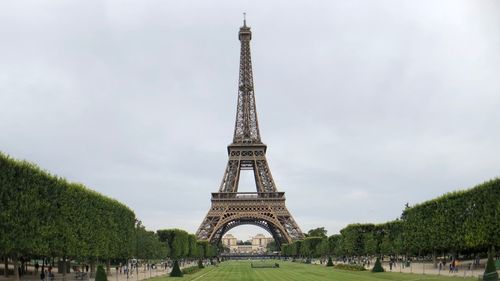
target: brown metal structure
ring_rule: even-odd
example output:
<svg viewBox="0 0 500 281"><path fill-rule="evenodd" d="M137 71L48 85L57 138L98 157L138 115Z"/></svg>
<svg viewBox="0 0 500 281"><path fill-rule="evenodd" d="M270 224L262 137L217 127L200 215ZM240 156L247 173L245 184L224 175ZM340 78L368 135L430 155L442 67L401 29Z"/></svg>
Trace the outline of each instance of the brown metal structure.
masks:
<svg viewBox="0 0 500 281"><path fill-rule="evenodd" d="M235 227L244 224L251 224L264 228L272 235L278 246L305 237L285 205L285 199L284 192L278 192L266 159L266 152L267 146L261 142L256 109L253 81L250 47L250 42L252 35L250 28L246 26L246 19L239 31L239 38L241 46L237 109L233 141L228 147L229 160L218 192L212 194L211 207L196 234L198 239L218 243L226 232ZM241 170L253 170L257 192L238 192L238 187Z"/></svg>

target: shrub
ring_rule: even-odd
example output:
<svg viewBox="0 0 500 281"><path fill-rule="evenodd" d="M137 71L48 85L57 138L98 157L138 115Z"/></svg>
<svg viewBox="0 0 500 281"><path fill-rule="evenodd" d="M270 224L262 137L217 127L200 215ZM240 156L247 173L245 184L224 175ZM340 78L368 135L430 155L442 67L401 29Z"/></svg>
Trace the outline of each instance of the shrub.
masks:
<svg viewBox="0 0 500 281"><path fill-rule="evenodd" d="M328 261L326 265L328 267L334 266L331 256L328 258Z"/></svg>
<svg viewBox="0 0 500 281"><path fill-rule="evenodd" d="M203 262L200 258L198 261L198 267L201 269L205 268L204 267Z"/></svg>
<svg viewBox="0 0 500 281"><path fill-rule="evenodd" d="M177 260L175 260L173 266L172 270L170 274L171 277L182 277L183 275L182 271L180 269L179 264Z"/></svg>
<svg viewBox="0 0 500 281"><path fill-rule="evenodd" d="M491 250L488 253L488 258L483 278L484 281L497 281L499 276L498 277L498 273L496 270L495 264L493 258L493 249L489 249Z"/></svg>
<svg viewBox="0 0 500 281"><path fill-rule="evenodd" d="M97 267L95 281L107 281L107 276L104 269L102 265L100 265Z"/></svg>
<svg viewBox="0 0 500 281"><path fill-rule="evenodd" d="M338 264L333 267L336 269L344 270L355 271L365 271L366 269L362 266L358 265L342 264Z"/></svg>
<svg viewBox="0 0 500 281"><path fill-rule="evenodd" d="M376 273L377 272L383 272L385 271L381 264L380 260L381 259L377 258L373 268L372 271L372 272Z"/></svg>
<svg viewBox="0 0 500 281"><path fill-rule="evenodd" d="M192 266L184 268L182 270L183 275L184 274L191 274L196 272L200 270L199 266Z"/></svg>

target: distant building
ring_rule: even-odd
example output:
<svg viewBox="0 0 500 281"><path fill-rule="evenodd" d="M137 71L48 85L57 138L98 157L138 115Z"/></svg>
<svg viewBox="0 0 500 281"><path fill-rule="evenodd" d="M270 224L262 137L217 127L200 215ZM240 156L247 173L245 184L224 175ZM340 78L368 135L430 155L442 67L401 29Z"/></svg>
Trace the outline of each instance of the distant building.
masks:
<svg viewBox="0 0 500 281"><path fill-rule="evenodd" d="M223 236L222 240L222 244L227 247L230 248L232 247L230 246L237 246L237 239L231 234L227 234Z"/></svg>
<svg viewBox="0 0 500 281"><path fill-rule="evenodd" d="M253 253L251 254L265 253L267 250L267 244L274 240L272 237L267 237L262 234L258 234L251 238L248 242L251 242L251 245L237 245L240 244L234 236L230 234L225 234L222 239L222 244L228 248L229 248L230 253L247 253L245 254Z"/></svg>

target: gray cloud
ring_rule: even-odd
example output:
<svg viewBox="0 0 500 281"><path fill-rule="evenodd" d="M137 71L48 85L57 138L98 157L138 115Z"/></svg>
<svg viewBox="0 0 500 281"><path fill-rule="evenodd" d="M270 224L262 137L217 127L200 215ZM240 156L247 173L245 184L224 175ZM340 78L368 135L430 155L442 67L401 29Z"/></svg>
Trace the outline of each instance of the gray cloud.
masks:
<svg viewBox="0 0 500 281"><path fill-rule="evenodd" d="M335 1L305 2L224 1L220 2L110 1L61 2L53 1L5 1L0 4L0 106L0 149L16 158L28 159L54 173L79 182L129 205L148 228L181 227L194 233L209 207L209 195L218 189L226 162L226 146L232 139L235 111L239 56L238 28L241 24L241 12L246 11L253 31L252 51L257 104L263 140L268 144L268 160L279 188L286 192L288 207L304 230L323 225L333 234L350 222L381 222L398 217L405 203L413 204L459 188L465 188L499 175L500 135L500 52L500 5L498 1ZM241 228L239 234L247 236L250 228Z"/></svg>

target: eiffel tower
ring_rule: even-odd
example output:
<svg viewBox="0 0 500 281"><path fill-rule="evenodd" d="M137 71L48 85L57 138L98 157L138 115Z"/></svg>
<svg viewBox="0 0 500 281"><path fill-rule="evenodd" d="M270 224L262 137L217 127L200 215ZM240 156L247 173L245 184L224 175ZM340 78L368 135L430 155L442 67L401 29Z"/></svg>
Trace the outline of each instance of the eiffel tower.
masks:
<svg viewBox="0 0 500 281"><path fill-rule="evenodd" d="M266 159L267 146L261 142L256 109L253 81L250 47L250 42L252 34L244 18L244 23L239 32L239 38L241 44L237 110L233 141L228 147L228 163L218 192L212 193L211 207L196 233L198 240L208 240L213 243L219 243L223 235L231 229L240 225L249 224L261 227L268 231L273 237L278 247L284 243L288 243L305 237L285 205L285 197L284 192L278 192ZM253 170L257 192L238 192L238 188L241 170Z"/></svg>

